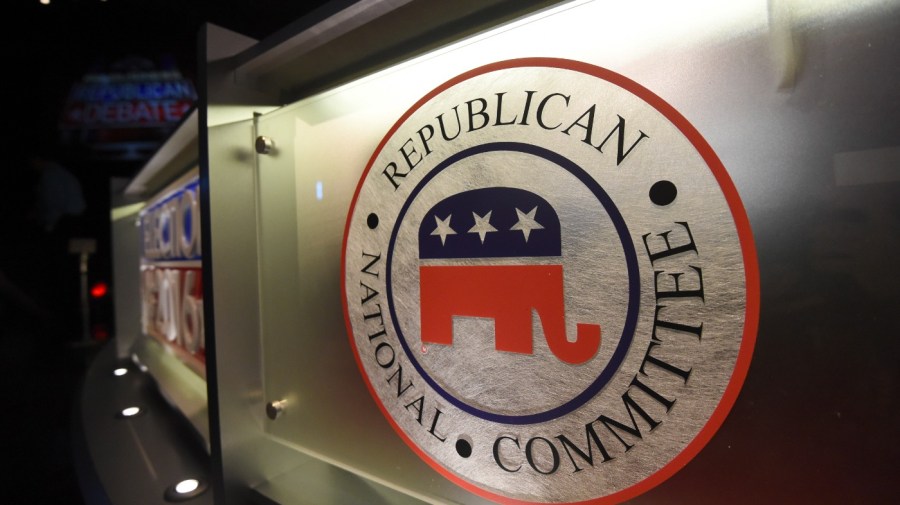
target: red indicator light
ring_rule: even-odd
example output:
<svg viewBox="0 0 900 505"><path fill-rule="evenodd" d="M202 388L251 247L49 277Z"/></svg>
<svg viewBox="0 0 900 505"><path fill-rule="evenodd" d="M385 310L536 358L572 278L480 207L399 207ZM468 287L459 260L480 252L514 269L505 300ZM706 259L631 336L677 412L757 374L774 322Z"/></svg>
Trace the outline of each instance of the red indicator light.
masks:
<svg viewBox="0 0 900 505"><path fill-rule="evenodd" d="M108 288L107 284L101 281L94 284L91 288L90 293L93 298L101 298L107 294Z"/></svg>
<svg viewBox="0 0 900 505"><path fill-rule="evenodd" d="M106 325L101 323L97 323L92 326L91 334L92 338L96 341L101 342L108 340L110 336L110 333Z"/></svg>

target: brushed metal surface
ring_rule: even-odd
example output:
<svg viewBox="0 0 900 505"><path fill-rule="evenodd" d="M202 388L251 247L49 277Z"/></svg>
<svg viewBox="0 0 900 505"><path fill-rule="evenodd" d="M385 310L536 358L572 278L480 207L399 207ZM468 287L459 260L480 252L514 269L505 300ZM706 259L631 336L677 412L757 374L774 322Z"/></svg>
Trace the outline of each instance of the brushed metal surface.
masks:
<svg viewBox="0 0 900 505"><path fill-rule="evenodd" d="M511 57L546 56L573 58L614 70L652 90L685 116L710 143L734 181L750 217L760 257L762 307L756 352L744 389L721 429L692 461L663 484L631 500L635 503L877 503L891 500L900 442L890 429L900 418L896 309L900 280L891 260L899 235L896 182L842 186L835 183L834 159L840 153L896 147L900 138L900 43L900 4L892 0L858 3L796 2L784 14L782 2L758 2L720 6L692 4L653 11L635 5L613 13L608 2L576 2L516 25L293 104L260 120L261 129L269 122L296 139L292 150L297 229L267 240L297 248L297 255L259 264L253 255L239 259L256 227L214 230L235 260L219 264L221 280L236 301L216 307L218 331L239 342L222 371L229 408L263 413L262 376L268 397L308 398L326 413L320 419L285 416L275 424L230 424L226 414L221 428L231 447L240 447L224 465L246 482L263 480L290 463L292 451L304 452L435 502L477 503L480 498L445 484L441 476L424 466L392 478L391 457L411 453L390 431L366 393L349 354L337 293L340 237L354 182L390 126L417 99L446 79L476 66ZM274 270L259 295L262 304L288 313L258 341L253 340L255 291L253 264ZM219 223L240 223L255 204L238 207L224 197ZM253 142L250 130L210 147L222 156ZM277 465L254 454L258 444L280 446ZM674 406L702 423L704 401ZM353 448L380 446L385 458L368 460ZM304 428L322 422L325 443L318 445ZM235 181L221 195L247 195L249 183ZM697 241L715 248L729 237L712 235ZM288 295L279 302L278 272L283 272ZM311 188L323 180L323 205ZM659 170L678 171L663 161ZM697 203L716 195L698 195ZM294 113L296 120L278 119Z"/></svg>
<svg viewBox="0 0 900 505"><path fill-rule="evenodd" d="M384 408L414 445L467 482L511 498L542 502L573 502L613 495L649 478L687 448L707 424L729 384L744 337L745 271L735 223L715 176L693 144L671 122L629 90L588 74L533 64L478 75L447 89L408 116L377 155L361 186L348 229L346 274L348 316L362 365ZM491 321L457 320L453 346L424 345L420 328L419 229L427 211L444 198L473 188L514 187L543 195L558 212L563 229L561 262L565 276L566 334L575 335L576 322L601 322L606 339L593 359L574 368L549 352L537 317L532 317L535 348L533 358L495 351ZM627 117L632 138L637 127L650 136L621 165L612 148L605 155L574 136L539 126L490 126L462 133L452 141L437 139L428 145L431 151L395 189L378 169L411 151L411 141L426 123L478 97L490 97L504 92L504 107L521 114L532 96L535 102L555 93L570 98L543 113L568 126L587 110L596 110L594 129L603 129L603 117ZM610 463L589 463L586 469L565 461L564 448L549 442L563 435L585 449L585 427L601 416L620 417L623 395L638 376L655 390L677 402L677 408L652 411L661 424L622 447L606 432ZM443 169L442 161L468 148L505 141L540 146L573 161L613 199L608 208L572 173L539 156L506 148L465 158ZM650 346L656 307L661 307L661 319L703 328L703 338L659 330L660 347L654 352L662 359L691 372L689 382L670 373L649 372L642 361ZM507 417L541 413L555 409L585 391L609 366L615 366L613 379L573 412L523 423L474 417L464 406ZM502 436L548 444L527 472L521 453L507 467L490 459ZM640 311L632 342L621 365L608 365L625 335L630 275L638 275ZM377 301L393 310L385 318L387 348L371 344L373 302L358 303L370 290L357 288L362 283L383 294ZM688 243L681 222L688 222L697 251L651 263L650 253L667 248L658 234L668 232L673 246ZM672 274L681 275L681 289L697 289L699 282L691 267L702 268L704 296L657 302L656 293L676 289ZM421 417L409 414L412 399L424 393L421 410L441 410L443 421L441 438L423 427ZM680 195L670 206L655 205L648 196L649 188L658 181L674 181ZM373 253L385 254L383 276L375 278L359 267ZM388 241L364 219L373 211L396 233ZM418 391L398 400L398 365ZM461 458L452 442L464 436L473 449L473 457ZM627 272L623 240L637 255L637 271ZM621 213L627 229L619 236L610 214ZM487 264L476 258L453 263ZM438 384L429 389L426 375ZM530 262L510 257L508 263ZM386 366L394 355L398 364Z"/></svg>

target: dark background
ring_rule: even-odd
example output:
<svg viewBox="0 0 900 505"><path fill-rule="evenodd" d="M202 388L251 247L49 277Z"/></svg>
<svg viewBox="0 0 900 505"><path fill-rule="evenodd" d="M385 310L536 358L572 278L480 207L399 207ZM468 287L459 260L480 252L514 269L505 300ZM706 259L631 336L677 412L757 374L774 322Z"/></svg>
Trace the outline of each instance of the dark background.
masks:
<svg viewBox="0 0 900 505"><path fill-rule="evenodd" d="M263 39L326 2L320 1L273 0L53 0L50 5L41 5L38 0L13 0L8 20L13 28L6 31L7 72L6 79L8 98L17 97L13 105L17 117L26 121L25 130L53 129L59 118L60 108L72 83L76 82L94 65L132 55L148 56L174 55L184 74L194 77L196 70L196 47L197 35L202 24L209 22L257 39Z"/></svg>
<svg viewBox="0 0 900 505"><path fill-rule="evenodd" d="M37 308L28 307L0 292L0 397L3 418L0 451L5 484L0 491L0 504L83 504L72 457L72 420L83 373L105 338L113 338L111 294L92 302L91 327L99 332L86 342L81 328L78 256L67 252L67 238L80 237L97 239L97 250L89 260L90 283L111 281L111 252L109 247L110 178L134 176L146 160L98 160L76 143L61 144L58 125L68 92L88 72L129 56L173 59L183 75L196 83L198 34L206 22L261 40L327 2L289 0L53 0L45 6L37 0L13 0L4 5L7 24L3 43L6 132L3 142L5 167L0 182L0 276L31 299ZM43 234L28 221L36 178L26 165L29 155L48 151L80 181L87 207L82 215L68 219L53 236Z"/></svg>

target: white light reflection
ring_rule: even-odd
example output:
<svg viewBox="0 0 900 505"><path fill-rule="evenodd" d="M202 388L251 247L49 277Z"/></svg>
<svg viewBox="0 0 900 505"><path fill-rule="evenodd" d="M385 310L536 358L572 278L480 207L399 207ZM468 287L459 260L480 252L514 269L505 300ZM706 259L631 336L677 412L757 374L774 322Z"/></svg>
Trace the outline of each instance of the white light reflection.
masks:
<svg viewBox="0 0 900 505"><path fill-rule="evenodd" d="M120 377L126 375L129 371L125 368L118 368L113 371L114 376Z"/></svg>
<svg viewBox="0 0 900 505"><path fill-rule="evenodd" d="M316 196L317 200L321 201L323 198L323 182L321 181L317 181L316 184Z"/></svg>
<svg viewBox="0 0 900 505"><path fill-rule="evenodd" d="M195 479L186 479L176 484L175 489L176 492L182 494L190 493L198 489L199 485L199 481Z"/></svg>
<svg viewBox="0 0 900 505"><path fill-rule="evenodd" d="M480 65L507 59L527 57L562 57L594 63L616 70L648 56L711 40L728 39L766 30L768 20L767 2L763 0L698 0L674 3L669 0L651 0L639 2L575 1L553 7L529 17L506 24L336 88L311 99L310 105L321 108L317 113L333 117L392 105L401 110L408 106L408 96L419 96L443 82L448 75L456 75ZM590 34L591 44L574 44L566 34ZM377 107L372 107L371 96L379 96ZM316 103L321 98L333 96L337 99ZM560 35L547 37L547 33Z"/></svg>
<svg viewBox="0 0 900 505"><path fill-rule="evenodd" d="M121 411L121 415L124 417L131 417L136 415L142 411L139 407L129 407L127 408L126 408Z"/></svg>
<svg viewBox="0 0 900 505"><path fill-rule="evenodd" d="M480 65L506 59L526 57L563 57L597 64L615 71L632 70L631 65L669 53L768 33L770 29L770 2L765 0L693 0L678 2L667 0L649 0L638 2L599 0L574 0L479 34L333 89L310 99L309 104L318 108L316 114L332 117L385 107L405 110L409 96L419 96L443 82L448 75L456 75ZM775 5L788 7L795 24L817 17L844 16L870 11L884 5L886 0L778 0ZM591 44L576 44L565 34L590 34ZM379 105L373 108L371 101L372 95L379 96ZM322 98L333 96L338 99L317 103ZM400 78L386 78L404 72Z"/></svg>

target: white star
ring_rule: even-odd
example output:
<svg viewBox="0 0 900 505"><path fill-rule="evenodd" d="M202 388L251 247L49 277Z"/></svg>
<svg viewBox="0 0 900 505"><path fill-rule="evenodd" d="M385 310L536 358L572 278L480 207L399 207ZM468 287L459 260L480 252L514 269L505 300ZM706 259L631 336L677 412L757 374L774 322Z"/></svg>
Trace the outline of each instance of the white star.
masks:
<svg viewBox="0 0 900 505"><path fill-rule="evenodd" d="M523 232L526 243L532 230L542 229L545 228L534 219L537 207L535 206L531 211L526 214L517 208L515 210L519 219L517 223L511 227L511 230L518 230Z"/></svg>
<svg viewBox="0 0 900 505"><path fill-rule="evenodd" d="M483 245L487 232L495 232L498 230L489 223L492 211L490 211L483 217L482 217L473 212L473 216L475 220L475 225L467 232L472 233L478 233Z"/></svg>
<svg viewBox="0 0 900 505"><path fill-rule="evenodd" d="M435 230L430 234L440 236L442 245L445 245L446 237L449 235L453 235L457 233L450 227L450 220L453 214L450 214L445 220L441 220L435 214L435 219L437 226Z"/></svg>

